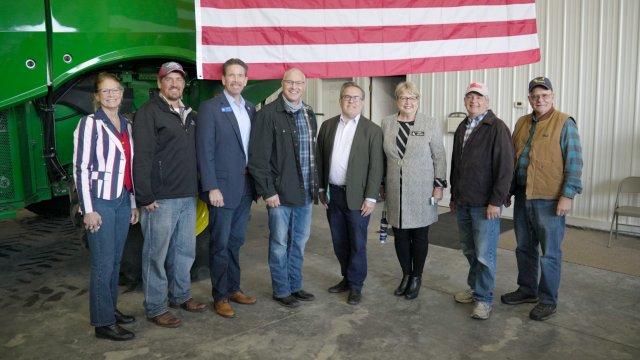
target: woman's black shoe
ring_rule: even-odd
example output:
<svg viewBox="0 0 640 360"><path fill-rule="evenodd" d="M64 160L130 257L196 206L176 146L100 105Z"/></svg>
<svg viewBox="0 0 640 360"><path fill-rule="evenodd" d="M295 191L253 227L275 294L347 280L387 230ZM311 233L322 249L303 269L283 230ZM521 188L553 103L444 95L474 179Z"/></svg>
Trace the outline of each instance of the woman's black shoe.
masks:
<svg viewBox="0 0 640 360"><path fill-rule="evenodd" d="M136 320L134 316L124 314L117 309L115 311L115 315L116 323L119 324L127 324L134 323Z"/></svg>
<svg viewBox="0 0 640 360"><path fill-rule="evenodd" d="M397 296L401 296L405 295L406 290L409 283L410 276L408 275L403 275L401 282L397 289L394 291L394 295Z"/></svg>
<svg viewBox="0 0 640 360"><path fill-rule="evenodd" d="M414 299L418 296L421 285L421 276L414 276L416 277L411 277L409 286L406 291L405 296L406 299L409 300Z"/></svg>
<svg viewBox="0 0 640 360"><path fill-rule="evenodd" d="M112 324L114 325L99 327L95 327L95 337L100 338L107 339L115 341L125 341L133 339L135 337L134 333L121 327L116 324Z"/></svg>

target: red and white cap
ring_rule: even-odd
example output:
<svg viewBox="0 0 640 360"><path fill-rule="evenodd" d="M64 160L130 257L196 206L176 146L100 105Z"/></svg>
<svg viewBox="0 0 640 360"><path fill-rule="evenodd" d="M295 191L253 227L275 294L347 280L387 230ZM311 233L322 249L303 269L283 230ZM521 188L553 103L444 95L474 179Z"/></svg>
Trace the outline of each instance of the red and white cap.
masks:
<svg viewBox="0 0 640 360"><path fill-rule="evenodd" d="M175 62L165 62L161 67L159 71L158 76L160 78L162 78L168 75L169 73L174 72L178 72L184 77L186 77L186 73L183 68L179 63Z"/></svg>
<svg viewBox="0 0 640 360"><path fill-rule="evenodd" d="M489 91L485 84L477 82L472 82L468 87L465 92L465 96L471 92L475 92L483 96L488 97L489 95Z"/></svg>

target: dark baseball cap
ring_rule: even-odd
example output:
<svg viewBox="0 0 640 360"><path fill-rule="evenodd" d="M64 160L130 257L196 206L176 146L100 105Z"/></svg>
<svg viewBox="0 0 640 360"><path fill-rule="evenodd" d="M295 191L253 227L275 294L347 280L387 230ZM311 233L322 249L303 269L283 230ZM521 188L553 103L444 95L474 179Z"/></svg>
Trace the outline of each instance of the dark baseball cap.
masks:
<svg viewBox="0 0 640 360"><path fill-rule="evenodd" d="M174 72L178 72L184 77L186 77L186 73L183 68L179 63L175 62L165 62L161 67L158 74L159 78L162 78L168 75L169 73Z"/></svg>
<svg viewBox="0 0 640 360"><path fill-rule="evenodd" d="M528 90L529 88L529 93L531 93L535 87L542 87L548 90L553 91L553 88L551 82L548 78L544 77L537 77L533 79L529 82Z"/></svg>

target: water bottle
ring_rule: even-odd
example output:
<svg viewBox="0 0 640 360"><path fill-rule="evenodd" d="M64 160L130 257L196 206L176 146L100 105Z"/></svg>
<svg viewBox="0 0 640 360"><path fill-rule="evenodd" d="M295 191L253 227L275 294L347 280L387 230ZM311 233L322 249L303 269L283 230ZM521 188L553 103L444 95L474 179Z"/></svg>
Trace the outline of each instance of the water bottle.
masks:
<svg viewBox="0 0 640 360"><path fill-rule="evenodd" d="M387 232L388 230L388 222L386 216L386 211L384 210L383 209L382 216L380 223L380 227L379 234L380 232L379 240L381 244L382 244L386 243L388 234Z"/></svg>

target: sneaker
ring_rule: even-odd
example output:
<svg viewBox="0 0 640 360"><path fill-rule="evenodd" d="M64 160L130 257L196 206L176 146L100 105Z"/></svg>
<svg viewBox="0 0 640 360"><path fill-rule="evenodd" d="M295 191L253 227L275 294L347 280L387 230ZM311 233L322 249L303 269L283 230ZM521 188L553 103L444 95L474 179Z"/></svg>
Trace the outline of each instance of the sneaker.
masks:
<svg viewBox="0 0 640 360"><path fill-rule="evenodd" d="M484 320L489 319L492 308L492 306L490 303L486 302L478 301L475 305L471 315L471 318L475 319Z"/></svg>
<svg viewBox="0 0 640 360"><path fill-rule="evenodd" d="M545 304L539 303L530 311L529 317L533 320L539 321L543 321L549 319L556 311L556 305L550 304Z"/></svg>
<svg viewBox="0 0 640 360"><path fill-rule="evenodd" d="M465 290L454 295L454 300L459 303L471 303L475 301L473 297L473 289L468 288L470 289Z"/></svg>
<svg viewBox="0 0 640 360"><path fill-rule="evenodd" d="M525 303L538 303L538 297L525 294L518 289L516 291L504 294L501 297L501 302L508 305L515 305Z"/></svg>

